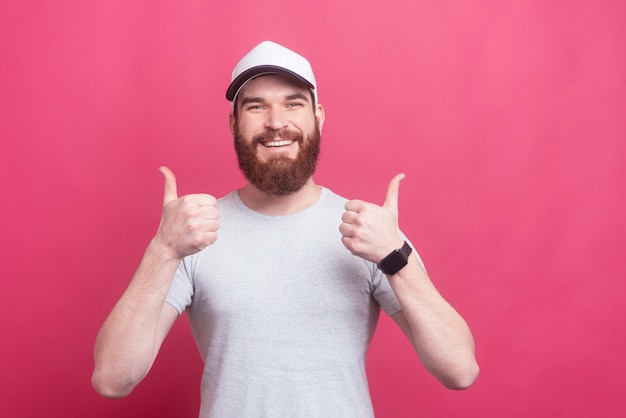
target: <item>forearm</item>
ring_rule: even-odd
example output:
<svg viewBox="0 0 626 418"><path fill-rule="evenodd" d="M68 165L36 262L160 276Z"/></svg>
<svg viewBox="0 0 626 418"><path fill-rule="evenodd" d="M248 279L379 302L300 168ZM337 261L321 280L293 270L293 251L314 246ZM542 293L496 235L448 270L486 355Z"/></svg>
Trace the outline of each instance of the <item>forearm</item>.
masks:
<svg viewBox="0 0 626 418"><path fill-rule="evenodd" d="M477 377L479 369L475 359L474 341L468 325L458 312L440 295L428 276L415 257L411 256L407 265L395 275L387 277L401 305L404 316L408 322L411 342L422 362L429 372L448 388L461 389L469 387Z"/></svg>
<svg viewBox="0 0 626 418"><path fill-rule="evenodd" d="M128 287L110 313L97 336L94 353L95 365L92 379L94 387L104 396L111 397L125 396L141 381L151 367L163 337L159 335L159 320L172 279L179 262L176 258L169 256L154 239L149 245Z"/></svg>

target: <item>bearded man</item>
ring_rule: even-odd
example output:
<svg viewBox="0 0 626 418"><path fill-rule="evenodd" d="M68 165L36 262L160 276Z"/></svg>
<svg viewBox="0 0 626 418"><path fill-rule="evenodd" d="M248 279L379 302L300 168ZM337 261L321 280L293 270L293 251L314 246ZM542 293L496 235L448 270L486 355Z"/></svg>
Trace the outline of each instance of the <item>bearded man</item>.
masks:
<svg viewBox="0 0 626 418"><path fill-rule="evenodd" d="M234 105L229 117L240 167L248 182L243 187L219 199L207 194L177 196L174 173L162 166L165 184L162 220L130 284L103 325L96 342L93 386L105 397L127 396L148 372L176 318L186 311L201 355L205 363L201 385L200 417L373 417L365 369L366 355L382 308L400 326L427 370L448 388L461 389L471 386L478 374L472 335L465 321L436 290L413 247L398 227L398 194L402 173L391 180L383 206L357 200L348 200L315 183L313 176L320 151L320 139L325 117L312 68L304 57L268 40L255 47L236 65L226 96Z"/></svg>

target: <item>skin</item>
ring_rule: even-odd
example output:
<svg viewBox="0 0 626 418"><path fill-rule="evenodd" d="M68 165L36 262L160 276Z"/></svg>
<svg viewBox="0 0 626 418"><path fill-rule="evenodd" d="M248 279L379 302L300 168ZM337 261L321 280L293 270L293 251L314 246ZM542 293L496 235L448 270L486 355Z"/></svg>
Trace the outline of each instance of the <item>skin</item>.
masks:
<svg viewBox="0 0 626 418"><path fill-rule="evenodd" d="M114 307L97 336L94 353L95 364L92 380L93 387L104 397L125 397L148 373L164 340L179 314L165 299L176 269L182 259L207 247L218 239L219 215L214 197L207 194L178 196L175 176L167 167L160 167L165 182L162 218L156 234L149 244L130 284ZM408 265L388 279L403 309L392 317L406 335L426 369L445 386L454 389L468 388L475 380L479 370L475 359L473 338L465 321L439 293L415 257L410 257ZM276 131L276 141L281 140L279 132L285 128L308 133L316 123L322 129L325 118L323 107L319 104L313 105L307 89L283 76L266 75L251 80L243 88L237 98L238 119L231 111L229 119L232 132L237 127L244 137L250 139L258 132ZM391 180L382 206L359 200L348 201L339 228L344 246L355 255L376 263L392 251L402 246L403 240L398 223L398 199L400 182L405 178L400 173ZM276 196L266 193L249 183L238 191L245 205L258 212L269 215L285 215L299 212L314 204L322 191L311 177L299 191L285 196ZM295 142L274 147L257 145L258 157L263 160L279 155L292 158L299 152L299 144Z"/></svg>
<svg viewBox="0 0 626 418"><path fill-rule="evenodd" d="M474 342L469 328L465 321L439 293L416 257L409 257L408 264L394 275L387 275L388 280L400 304L402 310L392 316L409 340L427 370L445 386L450 389L465 389L471 386L478 376L479 368L475 358ZM398 224L398 200L400 183L404 178L405 174L397 174L389 184L385 200L382 206L358 200L352 200L347 203L340 227L343 243L352 253L369 261L377 263L393 250L401 247L404 242Z"/></svg>
<svg viewBox="0 0 626 418"><path fill-rule="evenodd" d="M318 104L313 107L311 96L307 89L283 76L262 76L249 81L240 92L237 98L238 116L236 120L233 111L229 116L230 131L234 133L238 122L239 131L244 137L250 139L255 135L267 131L276 132L276 140L281 140L279 133L282 129L296 130L304 134L311 132L316 122L321 132L324 124L325 116L323 105ZM287 196L274 196L258 189L248 182L239 192L240 197L247 206L256 211L268 215L282 215L296 213L307 208L316 202L320 195L321 190L311 177L299 191ZM296 141L289 145L268 148L262 145L257 146L258 158L263 161L276 156L295 158L301 147Z"/></svg>

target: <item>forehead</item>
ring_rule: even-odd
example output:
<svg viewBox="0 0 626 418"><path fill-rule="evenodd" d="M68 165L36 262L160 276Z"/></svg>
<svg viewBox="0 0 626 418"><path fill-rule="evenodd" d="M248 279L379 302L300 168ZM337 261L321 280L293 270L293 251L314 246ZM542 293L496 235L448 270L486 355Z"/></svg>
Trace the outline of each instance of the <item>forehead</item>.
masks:
<svg viewBox="0 0 626 418"><path fill-rule="evenodd" d="M276 74L269 74L256 77L246 83L241 89L237 97L238 100L247 97L256 97L266 99L274 97L282 97L292 95L295 93L305 93L306 97L310 97L309 90L306 86L295 79L287 76Z"/></svg>

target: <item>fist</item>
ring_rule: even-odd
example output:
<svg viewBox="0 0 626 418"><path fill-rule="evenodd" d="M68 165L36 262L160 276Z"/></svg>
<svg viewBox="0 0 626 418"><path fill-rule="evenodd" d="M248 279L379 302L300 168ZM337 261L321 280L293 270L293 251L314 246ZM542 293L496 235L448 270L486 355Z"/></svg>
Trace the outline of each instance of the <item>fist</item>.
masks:
<svg viewBox="0 0 626 418"><path fill-rule="evenodd" d="M206 194L194 194L178 197L176 179L172 171L165 167L158 168L164 177L164 195L162 216L156 238L174 257L181 259L202 250L216 241L217 236L219 212L216 206L216 200L213 196Z"/></svg>
<svg viewBox="0 0 626 418"><path fill-rule="evenodd" d="M404 179L405 174L397 174L389 184L385 201L382 206L360 200L352 200L346 203L340 230L344 246L354 254L377 264L392 251L402 246L404 241L398 225L398 199L400 182Z"/></svg>

